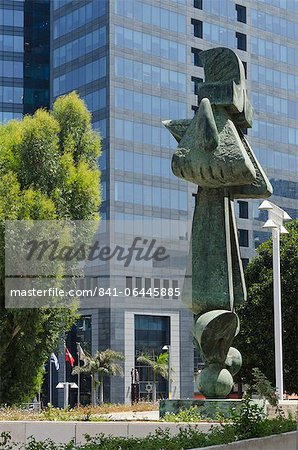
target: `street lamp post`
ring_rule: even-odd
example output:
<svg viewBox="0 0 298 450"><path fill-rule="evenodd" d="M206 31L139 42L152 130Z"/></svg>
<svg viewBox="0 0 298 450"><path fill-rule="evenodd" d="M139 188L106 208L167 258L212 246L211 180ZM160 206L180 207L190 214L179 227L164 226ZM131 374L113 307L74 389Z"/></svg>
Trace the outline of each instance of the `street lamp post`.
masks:
<svg viewBox="0 0 298 450"><path fill-rule="evenodd" d="M162 349L168 352L168 398L170 399L172 398L171 383L171 346L169 345L164 345Z"/></svg>
<svg viewBox="0 0 298 450"><path fill-rule="evenodd" d="M283 210L265 199L259 207L259 209L268 211L268 219L263 226L262 228L271 229L272 233L273 249L273 289L274 311L274 326L275 348L275 370L277 394L279 400L283 400L283 363L282 340L282 324L281 301L281 285L280 262L280 234L287 234L288 232L283 225L283 222L292 218Z"/></svg>

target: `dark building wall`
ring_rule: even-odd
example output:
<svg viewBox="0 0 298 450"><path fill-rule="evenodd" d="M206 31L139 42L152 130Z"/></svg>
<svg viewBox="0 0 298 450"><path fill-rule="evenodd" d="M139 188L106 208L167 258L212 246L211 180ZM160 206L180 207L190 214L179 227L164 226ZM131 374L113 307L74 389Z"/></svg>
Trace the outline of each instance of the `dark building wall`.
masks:
<svg viewBox="0 0 298 450"><path fill-rule="evenodd" d="M50 0L25 0L24 7L24 106L24 114L32 114L37 109L41 107L49 108L50 96Z"/></svg>

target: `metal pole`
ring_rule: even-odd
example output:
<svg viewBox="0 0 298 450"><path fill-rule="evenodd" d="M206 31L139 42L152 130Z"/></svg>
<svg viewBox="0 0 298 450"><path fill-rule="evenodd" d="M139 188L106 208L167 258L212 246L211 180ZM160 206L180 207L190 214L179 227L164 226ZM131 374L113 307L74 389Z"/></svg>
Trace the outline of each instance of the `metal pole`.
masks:
<svg viewBox="0 0 298 450"><path fill-rule="evenodd" d="M63 385L64 389L64 409L67 408L68 404L68 385L66 381L66 344L64 340L64 381Z"/></svg>
<svg viewBox="0 0 298 450"><path fill-rule="evenodd" d="M272 229L273 247L273 287L274 309L274 323L275 345L275 361L276 383L277 393L279 400L283 400L283 364L282 341L282 326L281 303L281 291L280 258L280 232L279 228Z"/></svg>
<svg viewBox="0 0 298 450"><path fill-rule="evenodd" d="M68 406L69 400L69 384L71 383L65 382L64 385L64 408L65 410Z"/></svg>
<svg viewBox="0 0 298 450"><path fill-rule="evenodd" d="M78 371L78 397L77 404L79 407L80 403L80 371ZM78 365L79 370L80 368L80 353L79 348L80 344L78 342L77 345L77 351Z"/></svg>
<svg viewBox="0 0 298 450"><path fill-rule="evenodd" d="M64 340L64 383L66 383L66 344Z"/></svg>
<svg viewBox="0 0 298 450"><path fill-rule="evenodd" d="M168 380L169 398L170 399L172 398L171 385L171 345L169 345L168 348Z"/></svg>
<svg viewBox="0 0 298 450"><path fill-rule="evenodd" d="M52 363L51 358L50 356L49 367L49 402L52 406Z"/></svg>
<svg viewBox="0 0 298 450"><path fill-rule="evenodd" d="M95 406L94 403L95 405L94 396L95 398L94 393L94 386L93 388L94 380L94 376L95 375L91 374L91 402L92 406Z"/></svg>
<svg viewBox="0 0 298 450"><path fill-rule="evenodd" d="M38 395L38 411L42 410L41 409L41 390L39 390Z"/></svg>

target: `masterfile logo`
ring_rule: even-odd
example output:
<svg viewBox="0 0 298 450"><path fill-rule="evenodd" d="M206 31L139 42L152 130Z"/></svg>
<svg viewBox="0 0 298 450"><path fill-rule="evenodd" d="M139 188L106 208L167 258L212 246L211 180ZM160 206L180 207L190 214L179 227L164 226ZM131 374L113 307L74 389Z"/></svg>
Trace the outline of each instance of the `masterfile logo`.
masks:
<svg viewBox="0 0 298 450"><path fill-rule="evenodd" d="M145 298L177 298L180 294L180 288L186 271L189 249L190 223L184 221L148 218L148 220L106 221L7 221L5 228L5 276L6 306L15 308L54 307L70 307L76 298L95 302L95 299L123 297L142 297L144 293ZM144 289L139 289L140 277L143 278ZM161 289L153 286L157 279ZM126 281L127 278L135 280L131 283ZM166 294L162 295L162 288L166 289Z"/></svg>

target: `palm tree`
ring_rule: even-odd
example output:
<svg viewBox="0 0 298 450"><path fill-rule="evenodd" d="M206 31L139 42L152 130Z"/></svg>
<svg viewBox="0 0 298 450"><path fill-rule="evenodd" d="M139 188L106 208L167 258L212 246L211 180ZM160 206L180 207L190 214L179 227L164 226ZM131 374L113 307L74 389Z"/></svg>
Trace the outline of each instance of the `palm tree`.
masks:
<svg viewBox="0 0 298 450"><path fill-rule="evenodd" d="M74 375L80 373L88 374L91 375L92 381L92 404L94 404L94 397L93 392L96 398L96 389L99 384L99 402L103 404L103 397L104 377L108 376L112 376L123 375L123 369L116 361L124 361L124 356L122 353L114 351L110 349L107 349L103 351L97 351L94 356L86 356L84 365L79 367L77 366L73 369L72 374ZM99 380L98 382L96 378L98 374Z"/></svg>
<svg viewBox="0 0 298 450"><path fill-rule="evenodd" d="M168 353L162 353L156 357L146 354L140 355L137 359L137 361L142 364L149 366L152 370L153 375L152 386L152 399L155 403L157 399L156 386L156 382L157 374L164 378L168 380L168 365L169 357Z"/></svg>

